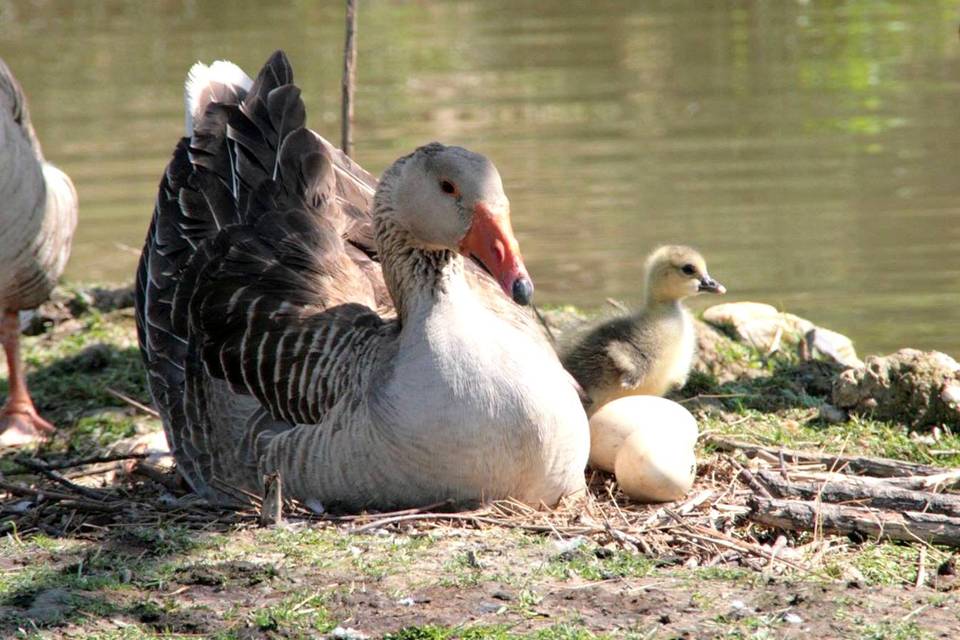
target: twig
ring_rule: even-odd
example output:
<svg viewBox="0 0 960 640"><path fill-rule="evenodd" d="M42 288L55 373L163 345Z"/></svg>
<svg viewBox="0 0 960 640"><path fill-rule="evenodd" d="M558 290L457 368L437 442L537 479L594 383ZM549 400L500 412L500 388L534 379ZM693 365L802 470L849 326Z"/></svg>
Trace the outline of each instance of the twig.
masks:
<svg viewBox="0 0 960 640"><path fill-rule="evenodd" d="M629 308L625 304L620 301L613 298L607 297L605 302L619 311L624 313L629 312Z"/></svg>
<svg viewBox="0 0 960 640"><path fill-rule="evenodd" d="M73 495L57 491L36 489L0 480L0 488L10 494L39 499L55 500L68 507L85 510L114 512L123 508L117 501L105 502L101 501L93 502L78 499Z"/></svg>
<svg viewBox="0 0 960 640"><path fill-rule="evenodd" d="M556 345L557 341L556 337L551 328L535 304L531 303L530 305L535 315L545 330L551 342Z"/></svg>
<svg viewBox="0 0 960 640"><path fill-rule="evenodd" d="M43 464L30 460L22 459L17 462L22 466L37 472L51 480L83 496L96 500L106 500L112 497L104 492L79 485L71 481L55 471L49 469Z"/></svg>
<svg viewBox="0 0 960 640"><path fill-rule="evenodd" d="M759 483L750 471L729 455L725 455L725 459L738 471L738 475L751 489L767 498L773 498L772 494L763 485Z"/></svg>
<svg viewBox="0 0 960 640"><path fill-rule="evenodd" d="M346 156L352 156L353 152L352 125L354 112L353 102L356 74L355 68L357 53L356 33L357 27L357 0L346 0L346 33L344 53L344 63L342 81L341 139L341 147Z"/></svg>
<svg viewBox="0 0 960 640"><path fill-rule="evenodd" d="M120 461L131 459L143 459L151 455L146 453L128 453L126 454L115 454L99 456L56 462L48 462L44 461L41 463L47 470L59 470L97 464ZM12 461L16 464L20 464L22 459L16 458ZM34 468L26 465L20 465L29 470Z"/></svg>
<svg viewBox="0 0 960 640"><path fill-rule="evenodd" d="M684 528L687 529L687 533L696 536L705 541L741 551L746 551L770 560L775 560L799 570L809 573L809 569L786 559L778 557L762 547L740 540L731 537L715 529L710 529L684 521L681 517L670 509L665 511Z"/></svg>
<svg viewBox="0 0 960 640"><path fill-rule="evenodd" d="M898 477L918 475L929 475L943 473L945 469L921 464L885 458L836 455L817 452L809 452L777 447L769 447L712 436L705 441L722 451L740 450L749 455L771 454L775 456L781 455L794 461L812 461L836 468L843 467L850 472L882 477Z"/></svg>
<svg viewBox="0 0 960 640"><path fill-rule="evenodd" d="M921 544L919 551L917 576L914 587L919 590L925 584L926 576L926 566L925 568L927 551L927 547Z"/></svg>
<svg viewBox="0 0 960 640"><path fill-rule="evenodd" d="M279 472L275 472L266 475L264 478L264 487L259 519L260 525L266 527L275 526L281 523L283 519L282 482Z"/></svg>
<svg viewBox="0 0 960 640"><path fill-rule="evenodd" d="M387 517L426 512L446 506L453 506L453 501L449 499L420 507L373 514L369 513L351 514L345 515L329 516L324 519L336 522L353 522L358 520L379 519Z"/></svg>
<svg viewBox="0 0 960 640"><path fill-rule="evenodd" d="M121 400L134 407L142 412L155 418L160 419L160 414L154 409L128 396L117 390L106 386L105 391L109 394Z"/></svg>

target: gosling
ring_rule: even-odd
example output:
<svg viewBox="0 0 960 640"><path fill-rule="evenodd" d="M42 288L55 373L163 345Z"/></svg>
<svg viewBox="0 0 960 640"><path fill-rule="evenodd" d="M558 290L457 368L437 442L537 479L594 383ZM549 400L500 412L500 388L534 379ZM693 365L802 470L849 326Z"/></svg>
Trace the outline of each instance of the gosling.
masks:
<svg viewBox="0 0 960 640"><path fill-rule="evenodd" d="M631 395L662 395L685 384L691 367L695 349L696 337L691 315L682 303L683 299L703 292L722 294L726 291L724 286L709 276L704 258L696 250L685 246L671 245L657 248L646 260L645 304L640 310L604 321L576 334L559 348L562 363L582 387L589 400L587 410L591 415L610 400Z"/></svg>

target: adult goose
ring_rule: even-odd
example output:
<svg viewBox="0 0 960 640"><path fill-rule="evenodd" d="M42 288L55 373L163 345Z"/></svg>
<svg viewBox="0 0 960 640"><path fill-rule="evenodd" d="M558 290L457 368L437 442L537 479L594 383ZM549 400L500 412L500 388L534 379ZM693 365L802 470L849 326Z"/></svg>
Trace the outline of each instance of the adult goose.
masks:
<svg viewBox="0 0 960 640"><path fill-rule="evenodd" d="M6 354L9 394L0 412L0 446L15 446L41 440L55 428L39 415L28 392L19 350L19 311L36 307L46 300L62 272L68 259L77 217L77 194L69 177L44 159L40 145L31 123L24 93L8 66L0 59L0 341Z"/></svg>
<svg viewBox="0 0 960 640"><path fill-rule="evenodd" d="M215 503L234 504L261 492L265 476L278 473L285 493L318 510L390 509L449 501L462 506L509 496L533 504L551 504L583 489L590 434L574 383L525 310L509 298L525 303L533 291L510 226L509 207L497 170L485 156L432 142L399 159L377 181L305 125L305 110L287 58L277 51L253 81L228 62L194 66L187 83L187 128L161 181L157 203L138 270L137 314L140 343L152 393L180 471L197 492ZM475 257L492 278L463 258Z"/></svg>

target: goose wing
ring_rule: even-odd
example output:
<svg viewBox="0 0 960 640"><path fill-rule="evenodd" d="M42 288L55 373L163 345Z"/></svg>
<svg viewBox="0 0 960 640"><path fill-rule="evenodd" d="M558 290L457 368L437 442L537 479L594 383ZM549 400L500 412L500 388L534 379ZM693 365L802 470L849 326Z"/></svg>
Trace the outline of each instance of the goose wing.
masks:
<svg viewBox="0 0 960 640"><path fill-rule="evenodd" d="M315 422L339 396L360 365L356 357L357 348L373 349L367 338L389 325L372 310L389 300L374 254L369 211L376 180L305 126L305 109L286 57L277 51L252 83L241 71L192 77L188 86L188 134L178 144L163 176L137 275L137 329L151 390L161 413L171 447L191 484L203 477L203 422L194 394L201 374L226 380L233 391L255 397L276 418L287 423Z"/></svg>
<svg viewBox="0 0 960 640"><path fill-rule="evenodd" d="M376 314L377 297L374 285L349 253L342 227L345 222L337 204L333 161L314 133L302 128L285 137L278 158L276 179L263 180L250 198L245 223L228 227L194 256L185 271L174 299L174 316L190 336L207 375L227 381L235 392L254 395L276 419L292 424L320 422L328 409L348 392L360 393L383 340L393 334L394 324Z"/></svg>

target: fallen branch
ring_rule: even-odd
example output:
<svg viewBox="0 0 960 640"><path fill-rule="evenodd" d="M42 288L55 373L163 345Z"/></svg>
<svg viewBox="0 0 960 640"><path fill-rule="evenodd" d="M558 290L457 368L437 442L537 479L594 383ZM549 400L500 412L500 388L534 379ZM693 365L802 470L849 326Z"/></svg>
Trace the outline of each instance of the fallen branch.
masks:
<svg viewBox="0 0 960 640"><path fill-rule="evenodd" d="M891 459L856 456L833 455L817 452L809 452L777 447L771 447L731 440L710 435L705 441L722 451L742 451L750 457L765 454L780 456L793 463L804 462L813 462L821 464L834 471L844 471L878 477L900 477L929 475L945 473L943 468Z"/></svg>
<svg viewBox="0 0 960 640"><path fill-rule="evenodd" d="M130 397L115 389L106 386L105 391L109 394L119 399L142 412L155 418L160 419L160 414L154 409Z"/></svg>
<svg viewBox="0 0 960 640"><path fill-rule="evenodd" d="M57 472L47 468L45 464L26 459L21 459L17 462L22 466L34 471L82 496L96 500L107 500L111 497L105 492L90 488L74 483Z"/></svg>
<svg viewBox="0 0 960 640"><path fill-rule="evenodd" d="M732 457L726 455L726 459L738 472L738 477L744 481L747 485L757 493L765 497L769 498L773 497L767 488L758 482L753 474Z"/></svg>
<svg viewBox="0 0 960 640"><path fill-rule="evenodd" d="M116 501L105 502L80 500L76 496L61 492L33 488L0 480L0 490L6 491L8 494L37 499L54 500L69 508L88 511L116 512L122 509L122 505Z"/></svg>
<svg viewBox="0 0 960 640"><path fill-rule="evenodd" d="M897 511L914 511L943 514L954 517L960 517L960 496L908 490L881 483L869 483L861 482L859 477L847 477L842 481L815 483L796 482L785 480L777 473L761 469L758 473L760 480L780 498L795 498L803 500L820 500L824 502L833 503L857 502L859 506L864 506Z"/></svg>
<svg viewBox="0 0 960 640"><path fill-rule="evenodd" d="M777 561L804 572L811 572L808 568L786 559L780 557L758 545L731 537L719 531L687 522L674 511L667 509L667 513L679 524L681 528L686 530L686 534L717 545L764 558L770 561ZM678 535L677 531L672 535Z"/></svg>
<svg viewBox="0 0 960 640"><path fill-rule="evenodd" d="M950 489L960 486L960 469L956 469L945 472L929 475L880 478L865 476L853 476L836 472L797 470L790 470L791 479L797 480L819 482L826 482L831 481L844 482L854 478L860 483L873 486L894 486L903 489L927 491Z"/></svg>
<svg viewBox="0 0 960 640"><path fill-rule="evenodd" d="M753 495L750 500L751 512L748 517L755 522L779 529L795 531L820 531L843 534L860 533L881 540L916 541L960 547L960 519L932 513L878 511L870 508L845 506L816 502L769 499Z"/></svg>
<svg viewBox="0 0 960 640"><path fill-rule="evenodd" d="M122 461L130 459L143 459L151 455L146 453L127 453L125 454L118 454L89 457L58 462L32 461L35 464L41 464L48 470L59 470L103 463ZM17 458L12 461L20 465L29 470L35 470L34 467L20 463L25 460L31 461L29 458Z"/></svg>

